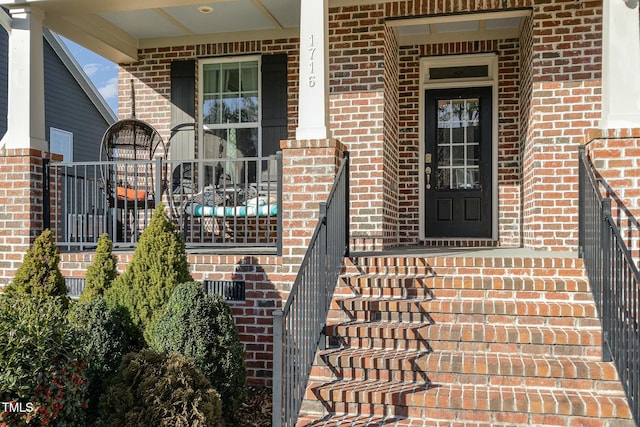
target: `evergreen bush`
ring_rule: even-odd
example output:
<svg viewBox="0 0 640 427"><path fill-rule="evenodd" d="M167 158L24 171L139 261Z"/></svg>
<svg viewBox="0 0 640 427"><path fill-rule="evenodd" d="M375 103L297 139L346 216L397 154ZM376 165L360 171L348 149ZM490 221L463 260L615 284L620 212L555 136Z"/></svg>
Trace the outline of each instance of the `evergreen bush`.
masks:
<svg viewBox="0 0 640 427"><path fill-rule="evenodd" d="M67 298L25 294L5 295L0 296L0 401L19 403L25 412L0 412L0 425L19 426L30 425L83 426L87 399L87 382L84 362L78 340L67 322L64 302Z"/></svg>
<svg viewBox="0 0 640 427"><path fill-rule="evenodd" d="M127 309L134 324L144 332L163 308L177 284L192 280L188 268L185 246L181 235L167 215L162 205L155 210L148 227L141 235L131 261L124 273L115 279L111 288L107 290L105 297L110 307L120 306Z"/></svg>
<svg viewBox="0 0 640 427"><path fill-rule="evenodd" d="M4 293L9 294L27 294L57 296L64 297L62 301L65 307L67 306L67 295L68 291L63 277L58 268L60 257L59 252L56 246L51 230L45 229L35 240L32 246L28 249L23 258L23 262L17 271L14 278L11 283L4 288Z"/></svg>
<svg viewBox="0 0 640 427"><path fill-rule="evenodd" d="M238 332L228 305L219 295L209 296L200 283L191 282L178 285L167 304L150 331L150 345L155 351L167 353L180 353L194 362L220 394L223 406L223 416L228 425L236 425L236 416L246 396L247 380L244 349L240 341Z"/></svg>
<svg viewBox="0 0 640 427"><path fill-rule="evenodd" d="M98 425L107 426L165 426L177 427L220 426L221 405L219 395L206 378L194 365L191 361L180 355L176 354L169 356L159 354L145 348L142 352L126 354L116 374L109 382L109 386L100 401L100 419Z"/></svg>
<svg viewBox="0 0 640 427"><path fill-rule="evenodd" d="M135 349L135 344L128 333L127 319L123 318L122 313L110 311L103 297L97 295L91 301L74 304L69 311L69 320L80 341L82 352L86 361L86 370L89 383L89 405L87 415L92 420L97 414L98 401L106 385L106 379L115 373L124 355Z"/></svg>
<svg viewBox="0 0 640 427"><path fill-rule="evenodd" d="M96 297L104 295L105 291L109 288L114 280L117 276L117 260L112 251L112 243L107 233L103 234L98 240L95 256L93 262L87 269L85 277L85 286L82 294L79 298L79 302L87 302Z"/></svg>

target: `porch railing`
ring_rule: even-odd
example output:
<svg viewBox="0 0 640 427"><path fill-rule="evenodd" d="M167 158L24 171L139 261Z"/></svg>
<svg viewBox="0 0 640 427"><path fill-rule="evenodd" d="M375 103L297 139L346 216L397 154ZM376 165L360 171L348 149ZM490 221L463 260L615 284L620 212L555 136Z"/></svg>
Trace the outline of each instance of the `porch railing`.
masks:
<svg viewBox="0 0 640 427"><path fill-rule="evenodd" d="M614 361L631 409L636 424L640 424L640 332L639 328L640 312L640 274L611 213L611 199L602 195L602 190L607 194L612 192L604 179L597 177L596 172L585 152L585 147L581 145L579 153L579 241L580 253L585 265L602 325L602 352L604 361Z"/></svg>
<svg viewBox="0 0 640 427"><path fill-rule="evenodd" d="M147 161L48 163L45 186L49 190L47 200L49 208L45 214L59 246L80 250L94 246L102 233L109 233L115 248L135 247L140 235L148 225L154 209L161 201L179 230L183 233L187 248L218 247L272 247L280 251L282 172L281 154L271 156L223 159L166 160L159 158ZM119 170L118 183L109 185L105 182L110 171ZM137 198L134 204L122 199L130 195ZM147 199L140 201L140 194L153 194Z"/></svg>
<svg viewBox="0 0 640 427"><path fill-rule="evenodd" d="M342 259L349 254L349 157L345 152L345 158L338 172L327 202L320 205L320 216L288 298L282 310L275 310L273 320L274 329L273 348L273 427L291 427L295 425L305 392L306 386L317 349L323 345L323 330L334 290L342 267Z"/></svg>

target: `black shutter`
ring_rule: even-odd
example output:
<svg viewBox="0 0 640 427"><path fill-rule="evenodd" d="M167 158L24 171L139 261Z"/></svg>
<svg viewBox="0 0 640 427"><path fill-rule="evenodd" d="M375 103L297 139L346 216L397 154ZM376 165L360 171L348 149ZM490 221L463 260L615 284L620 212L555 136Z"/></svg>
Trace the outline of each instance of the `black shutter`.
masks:
<svg viewBox="0 0 640 427"><path fill-rule="evenodd" d="M195 132L196 128L195 124L196 94L195 82L196 64L196 60L183 60L171 62L171 124L170 151L171 158L175 160L186 159L192 159L196 157L195 148Z"/></svg>
<svg viewBox="0 0 640 427"><path fill-rule="evenodd" d="M262 156L268 156L274 154L280 150L280 141L288 138L287 124L288 106L288 99L287 54L262 55Z"/></svg>

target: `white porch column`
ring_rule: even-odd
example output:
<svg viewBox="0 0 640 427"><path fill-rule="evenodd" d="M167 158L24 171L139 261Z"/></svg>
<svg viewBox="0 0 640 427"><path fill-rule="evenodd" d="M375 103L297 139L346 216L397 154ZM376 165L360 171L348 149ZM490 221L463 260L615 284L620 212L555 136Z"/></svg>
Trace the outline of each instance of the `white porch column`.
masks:
<svg viewBox="0 0 640 427"><path fill-rule="evenodd" d="M300 39L300 56L298 124L296 135L296 140L329 139L329 131L328 46L328 0L301 0Z"/></svg>
<svg viewBox="0 0 640 427"><path fill-rule="evenodd" d="M603 5L603 33L602 110L601 128L640 128L640 38L638 0L604 0Z"/></svg>
<svg viewBox="0 0 640 427"><path fill-rule="evenodd" d="M9 34L8 59L8 111L7 132L0 143L0 148L12 149L31 148L48 152L48 145L45 138L44 103L43 27L44 14L41 10L30 7L11 10L12 28Z"/></svg>

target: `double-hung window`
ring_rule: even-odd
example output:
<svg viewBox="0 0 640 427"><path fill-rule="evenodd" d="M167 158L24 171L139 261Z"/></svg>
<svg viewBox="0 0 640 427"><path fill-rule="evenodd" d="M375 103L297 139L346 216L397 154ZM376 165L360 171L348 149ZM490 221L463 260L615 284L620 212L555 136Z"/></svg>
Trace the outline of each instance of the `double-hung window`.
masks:
<svg viewBox="0 0 640 427"><path fill-rule="evenodd" d="M199 151L205 160L215 160L217 180L222 170L234 180L241 180L240 171L241 162L217 160L221 159L234 159L260 156L262 152L261 143L261 134L260 59L256 57L243 57L241 58L230 58L202 60L200 66L201 144Z"/></svg>

